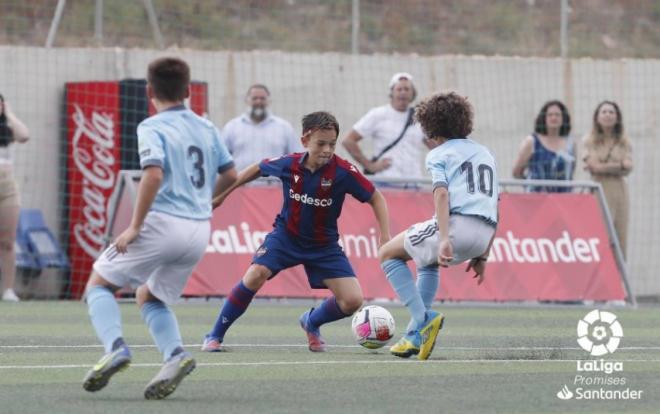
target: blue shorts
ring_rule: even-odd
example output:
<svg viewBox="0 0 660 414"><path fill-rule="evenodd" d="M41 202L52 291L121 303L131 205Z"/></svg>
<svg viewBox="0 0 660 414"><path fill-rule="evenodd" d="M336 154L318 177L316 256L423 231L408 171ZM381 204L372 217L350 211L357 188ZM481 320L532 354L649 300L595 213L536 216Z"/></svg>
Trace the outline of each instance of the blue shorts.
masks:
<svg viewBox="0 0 660 414"><path fill-rule="evenodd" d="M273 273L270 278L275 277L282 270L302 264L308 277L310 287L316 289L324 289L328 287L322 282L327 279L356 276L349 261L341 247L336 243L323 246L302 246L280 230L275 230L267 235L263 243L255 253L252 263L265 266Z"/></svg>

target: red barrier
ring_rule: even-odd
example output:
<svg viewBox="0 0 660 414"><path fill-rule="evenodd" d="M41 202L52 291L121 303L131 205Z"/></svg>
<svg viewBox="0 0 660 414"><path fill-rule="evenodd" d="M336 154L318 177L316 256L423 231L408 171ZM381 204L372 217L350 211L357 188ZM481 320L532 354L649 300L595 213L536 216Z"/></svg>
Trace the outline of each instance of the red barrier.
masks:
<svg viewBox="0 0 660 414"><path fill-rule="evenodd" d="M471 275L464 272L465 264L442 270L438 299L462 301L587 300L625 300L626 293L609 243L603 219L596 197L588 194L502 194L500 206L500 223L492 251L485 282L478 287ZM271 228L282 201L280 187L254 187L238 189L215 214L212 223L212 236L205 256L196 269L185 290L184 295L226 295L248 268L253 253ZM359 279L366 298L396 298L377 261L377 225L369 206L347 197L339 225L341 241ZM394 235L416 222L428 219L434 209L431 194L392 190L385 190ZM259 295L277 297L326 297L327 291L310 289L303 268L299 266L281 273L262 288Z"/></svg>

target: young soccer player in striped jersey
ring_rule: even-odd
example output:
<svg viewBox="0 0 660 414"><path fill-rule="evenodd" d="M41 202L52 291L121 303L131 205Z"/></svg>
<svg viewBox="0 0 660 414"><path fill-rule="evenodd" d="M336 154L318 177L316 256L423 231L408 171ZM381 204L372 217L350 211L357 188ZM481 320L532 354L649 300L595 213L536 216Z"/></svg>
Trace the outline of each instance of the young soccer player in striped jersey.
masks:
<svg viewBox="0 0 660 414"><path fill-rule="evenodd" d="M96 261L86 289L86 299L92 324L107 353L88 373L83 382L84 389L91 392L101 390L115 373L127 367L131 360L131 354L122 334L120 310L112 293L126 284L137 285L136 298L144 320L165 361L161 370L149 383L144 392L146 399L161 399L172 393L183 378L195 368L195 362L190 353L184 351L177 321L169 307L180 295L193 269L204 254L209 239L212 197L227 189L237 178L232 159L220 138L218 130L210 121L198 116L184 106L182 101L189 96L190 69L184 61L176 58L160 58L149 64L147 93L158 113L140 123L137 130L140 161L143 172L130 225Z"/></svg>
<svg viewBox="0 0 660 414"><path fill-rule="evenodd" d="M431 219L414 225L391 240L379 249L381 264L394 290L412 315L405 336L389 349L392 354L401 357L409 357L417 353L421 361L429 358L445 316L430 309L439 284L438 266L443 267L469 261L466 272L473 268L479 285L483 280L488 256L497 225L498 185L495 160L487 148L466 137L472 132L473 110L468 100L453 93L433 95L417 105L415 117L428 137L439 144L426 155L426 166L432 177L435 216ZM406 261L414 259L417 269L417 280L416 285Z"/></svg>
<svg viewBox="0 0 660 414"><path fill-rule="evenodd" d="M334 116L326 112L315 112L304 116L302 123L302 143L307 152L287 155L276 159L264 160L243 170L235 184L213 201L219 206L233 190L261 176L274 176L282 180L283 196L283 207L275 221L274 228L254 255L252 264L230 293L221 310L214 327L204 340L202 351L215 352L222 350L224 337L230 326L242 315L257 292L267 280L276 276L278 272L303 263L311 287L315 289L328 289L333 293L320 306L304 313L300 318L300 324L306 334L310 351L321 352L327 350L319 329L321 325L350 316L360 308L363 300L362 291L349 262L338 242L337 222L347 193L359 200L370 204L379 226L381 244L389 240L390 234L387 207L383 196L353 165L334 154L339 130L339 126Z"/></svg>

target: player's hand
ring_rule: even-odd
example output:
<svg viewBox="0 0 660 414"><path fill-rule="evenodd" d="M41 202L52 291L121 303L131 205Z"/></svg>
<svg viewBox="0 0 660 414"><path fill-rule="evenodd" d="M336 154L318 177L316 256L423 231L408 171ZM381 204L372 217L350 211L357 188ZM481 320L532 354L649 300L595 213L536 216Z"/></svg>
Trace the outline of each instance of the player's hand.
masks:
<svg viewBox="0 0 660 414"><path fill-rule="evenodd" d="M475 274L472 278L477 278L477 284L479 285L483 282L485 274L486 265L486 261L479 258L474 258L470 260L466 269L466 272L469 272L471 269L474 270Z"/></svg>
<svg viewBox="0 0 660 414"><path fill-rule="evenodd" d="M125 230L116 238L114 243L117 251L123 254L127 252L127 246L131 243L138 237L139 233L139 229L135 229L130 227Z"/></svg>
<svg viewBox="0 0 660 414"><path fill-rule="evenodd" d="M443 239L440 243L438 253L438 262L439 266L444 267L448 267L450 263L453 259L453 248L449 239Z"/></svg>
<svg viewBox="0 0 660 414"><path fill-rule="evenodd" d="M372 162L371 162L366 166L367 170L374 174L387 169L391 167L392 163L391 159L389 158L382 158L382 159Z"/></svg>

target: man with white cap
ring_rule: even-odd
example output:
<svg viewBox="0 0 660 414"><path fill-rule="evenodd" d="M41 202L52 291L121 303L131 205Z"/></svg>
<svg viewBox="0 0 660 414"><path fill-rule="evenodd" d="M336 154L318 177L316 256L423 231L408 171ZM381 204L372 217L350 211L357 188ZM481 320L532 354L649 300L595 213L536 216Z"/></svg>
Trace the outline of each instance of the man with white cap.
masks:
<svg viewBox="0 0 660 414"><path fill-rule="evenodd" d="M423 178L424 174L422 162L425 152L425 146L431 148L432 144L425 137L419 125L412 123L414 109L411 105L417 94L413 81L413 77L409 73L401 72L393 75L389 84L389 104L373 108L356 123L348 134L343 139L342 143L355 161L364 167L365 173L374 174L374 178ZM372 157L367 157L359 146L359 141L365 137L371 138L373 142L373 153Z"/></svg>

